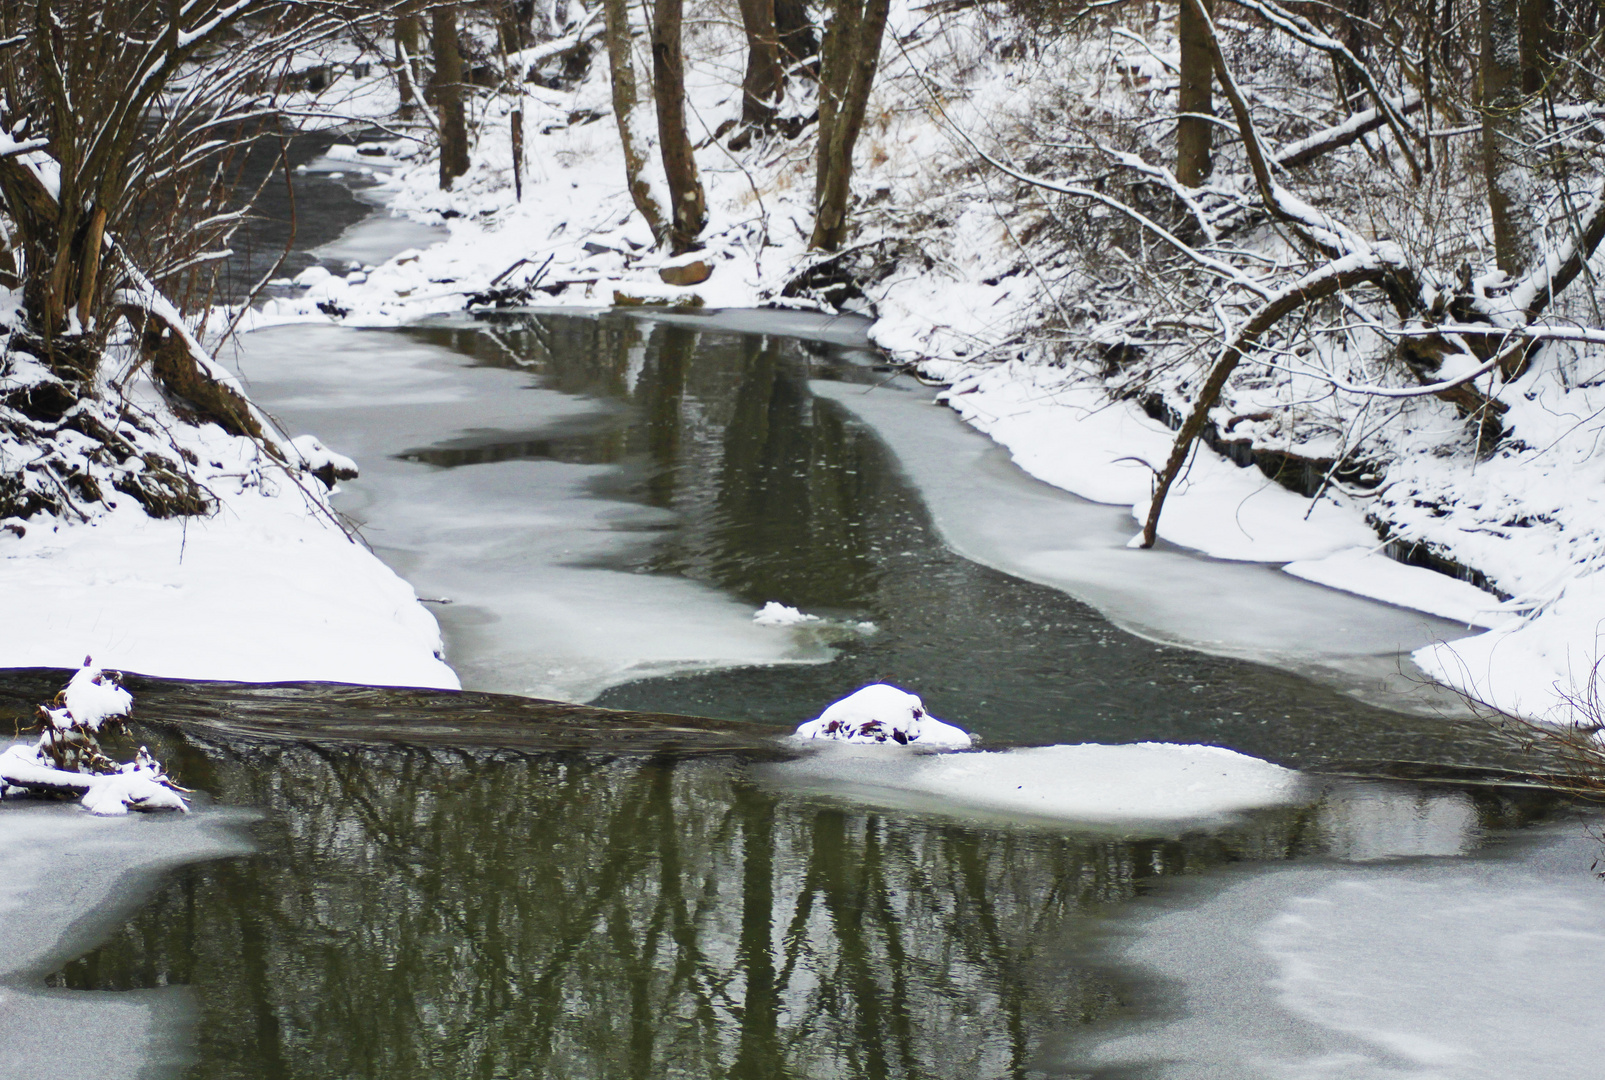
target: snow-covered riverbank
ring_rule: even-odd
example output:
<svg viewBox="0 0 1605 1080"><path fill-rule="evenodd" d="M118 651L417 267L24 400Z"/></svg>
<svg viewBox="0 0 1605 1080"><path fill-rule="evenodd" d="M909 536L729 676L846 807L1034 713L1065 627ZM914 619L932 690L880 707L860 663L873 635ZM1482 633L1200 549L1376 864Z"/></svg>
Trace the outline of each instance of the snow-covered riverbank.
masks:
<svg viewBox="0 0 1605 1080"><path fill-rule="evenodd" d="M390 326L463 309L466 298L512 267L506 282L528 281L544 265L542 306L594 308L625 300L745 308L774 302L812 257L804 249L806 190L787 179L806 172L806 146L776 143L759 153L704 165L712 217L703 258L713 269L707 282L690 288L664 285L658 272L666 257L651 248L624 189L622 159L607 103L605 74L600 65L570 94L531 88L523 100L529 137L524 200L513 198L505 99L492 99L470 173L450 192L440 192L431 163L397 161L397 144L372 144L337 152L317 168L381 165L376 193L400 213L450 229L443 243L331 275L309 274L247 319L253 327L328 319L332 309L346 326ZM1032 551L1015 541L1007 569L1075 591L1131 629L1204 648L1306 669L1339 654L1370 683L1401 683L1400 648L1449 682L1444 660L1458 654L1436 647L1515 618L1496 597L1443 574L1394 562L1381 555L1362 508L1338 498L1312 503L1205 450L1160 526L1165 541L1243 566L1219 566L1178 590L1174 552L1091 557L1086 540L1045 535L1065 523L1036 522ZM870 290L876 342L953 384L942 400L1004 447L1027 474L1094 502L1145 510L1150 474L1143 462L1163 460L1170 430L1076 373L1025 361L976 363L962 354L1007 355L1001 342L1025 322L1041 296L1020 277L985 286L988 266L1014 257L1005 220L984 200L932 238L965 255L927 274L895 275ZM940 126L915 107L920 88L895 56L879 91L886 122L865 169L860 184L911 201L949 199L938 193ZM693 70L692 95L700 115L716 117L729 109L732 87ZM968 108L985 112L1013 93L1007 80L976 83ZM1098 548L1119 548L1138 524L1100 514ZM1521 666L1528 683L1553 678L1549 664ZM1288 575L1249 573L1253 563L1287 566ZM1331 588L1386 602L1385 608L1346 599ZM1459 654L1471 658L1491 640L1485 635ZM1077 554L1047 570L1045 561L1072 548ZM941 479L938 468L919 482L929 492ZM1281 611L1305 628L1290 638ZM919 20L905 11L903 33L913 33ZM960 542L967 554L1002 565ZM1439 618L1408 617L1399 606ZM602 119L570 125L578 115Z"/></svg>
<svg viewBox="0 0 1605 1080"><path fill-rule="evenodd" d="M1435 475L1450 493L1484 491L1487 510L1434 520L1420 538L1455 553L1515 598L1508 602L1449 576L1384 558L1370 516L1378 506L1333 493L1312 503L1202 448L1160 522L1161 539L1226 561L1285 568L1285 576L1221 569L1198 585L1193 601L1158 585L1173 553L1087 555L1044 569L1067 546L1043 536L1036 551L1015 551L1010 571L1065 583L1129 627L1237 655L1271 656L1295 668L1333 651L1331 640L1356 633L1344 611L1376 611L1279 578L1288 576L1440 617L1396 638L1427 674L1508 708L1543 716L1556 706L1556 689L1585 683L1604 606L1587 573L1593 550L1581 539L1595 501L1582 399L1566 397L1547 414L1568 424L1534 462L1489 463L1473 481L1455 464ZM820 257L807 252L811 143L776 139L737 153L710 141L700 154L711 214L700 254L712 274L698 286L666 285L659 271L672 261L655 249L628 197L603 63L568 91L527 86L487 98L470 173L442 193L431 160L405 141L338 146L312 168L375 180L367 196L403 216L371 222L314 252L327 260L244 318L248 330L288 323L394 326L463 308L466 297L498 280L517 285L541 273L538 303L585 308L639 302L733 308L810 303L785 296ZM878 315L871 337L895 357L950 385L941 400L1003 447L1028 475L1097 503L1133 508L1100 527L1134 534L1148 499L1150 467L1166 454L1172 433L1128 400L1113 400L1090 370L1055 364L1023 334L1071 283L1049 283L1010 225L1023 206L968 160L954 129L985 130L996 116L1024 115L1041 103L1030 74L1064 60L1051 46L1033 60L1000 61L982 24L955 16L939 29L919 10L894 4L892 28L903 48L885 58L856 179L863 230L852 249L886 265L855 302ZM226 490L235 464L217 459L225 511L207 522L139 523L120 510L95 524L0 536L4 574L28 619L13 620L0 645L0 662L72 666L90 651L98 662L156 674L245 678L318 678L453 686L428 616L406 594L405 586L329 526L316 502ZM739 90L718 66L690 66L692 114L711 129L739 103ZM340 93L332 110L350 118L388 114L395 100L379 68ZM1233 604L1232 626L1167 636L1159 609L1191 604L1192 617ZM1276 613L1294 602L1319 610L1304 641L1329 638L1310 655L1286 642ZM513 194L509 124L514 104L524 110L524 199ZM689 47L712 55L734 43L730 26L693 27ZM1155 583L1123 608L1101 575ZM942 114L929 109L930 79L938 71L954 85ZM1099 63L1119 67L1131 46L1102 46ZM1164 54L1167 30L1157 23L1145 48ZM1230 644L1245 633L1268 641L1258 653ZM1411 484L1427 484L1423 457L1410 459ZM1487 515L1539 525L1485 529ZM444 234L437 245L397 252L395 247ZM1387 646L1366 654L1397 671ZM907 257L913 235L926 263ZM1543 481L1517 489L1536 467Z"/></svg>

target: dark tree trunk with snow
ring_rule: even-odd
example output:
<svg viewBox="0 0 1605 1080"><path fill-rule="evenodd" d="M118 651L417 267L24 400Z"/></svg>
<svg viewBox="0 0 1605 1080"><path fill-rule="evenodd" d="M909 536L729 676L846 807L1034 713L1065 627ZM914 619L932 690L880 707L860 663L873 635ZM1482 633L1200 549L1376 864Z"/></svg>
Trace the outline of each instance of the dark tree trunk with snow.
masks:
<svg viewBox="0 0 1605 1080"><path fill-rule="evenodd" d="M1537 253L1541 230L1530 154L1522 132L1520 116L1524 104L1520 7L1519 0L1481 0L1482 157L1498 267L1514 275L1529 266Z"/></svg>
<svg viewBox="0 0 1605 1080"><path fill-rule="evenodd" d="M627 0L602 0L605 19L605 39L610 68L612 105L622 144L627 186L635 206L645 219L655 238L661 240L666 228L665 215L644 173L650 166L648 152L641 135L638 111L640 107Z"/></svg>
<svg viewBox="0 0 1605 1080"><path fill-rule="evenodd" d="M819 38L810 14L806 0L774 0L775 22L783 68L789 70L795 65L810 61L804 68L811 75L817 78L818 66Z"/></svg>
<svg viewBox="0 0 1605 1080"><path fill-rule="evenodd" d="M1212 113L1213 62L1206 25L1192 5L1183 0L1178 15L1179 64L1178 113L1176 132L1177 152L1176 177L1182 185L1191 188L1199 187L1212 171L1212 123L1200 117ZM1212 0L1207 0L1206 8L1213 10Z"/></svg>
<svg viewBox="0 0 1605 1080"><path fill-rule="evenodd" d="M779 36L776 24L776 0L738 0L747 44L747 64L742 86L743 96L740 123L746 131L768 130L775 116L783 82Z"/></svg>
<svg viewBox="0 0 1605 1080"><path fill-rule="evenodd" d="M1522 91L1529 96L1543 92L1554 61L1552 20L1554 12L1551 0L1520 0Z"/></svg>
<svg viewBox="0 0 1605 1080"><path fill-rule="evenodd" d="M881 43L888 12L888 0L834 0L823 46L819 90L820 109L815 189L815 225L809 242L812 249L837 251L846 240L854 149L864 121L869 95L878 66Z"/></svg>
<svg viewBox="0 0 1605 1080"><path fill-rule="evenodd" d="M439 185L442 190L449 190L454 180L467 172L469 167L468 139L463 98L463 64L457 36L457 15L455 5L446 4L433 8L431 14L435 69L431 85L439 124Z"/></svg>
<svg viewBox="0 0 1605 1080"><path fill-rule="evenodd" d="M394 30L400 115L404 119L411 119L415 113L419 89L421 23L417 9L418 0L409 0L400 7Z"/></svg>
<svg viewBox="0 0 1605 1080"><path fill-rule="evenodd" d="M671 201L669 232L671 250L676 254L694 249L706 221L706 202L695 159L694 150L686 125L685 79L682 35L683 0L653 0L654 24L652 30L653 76L661 153Z"/></svg>

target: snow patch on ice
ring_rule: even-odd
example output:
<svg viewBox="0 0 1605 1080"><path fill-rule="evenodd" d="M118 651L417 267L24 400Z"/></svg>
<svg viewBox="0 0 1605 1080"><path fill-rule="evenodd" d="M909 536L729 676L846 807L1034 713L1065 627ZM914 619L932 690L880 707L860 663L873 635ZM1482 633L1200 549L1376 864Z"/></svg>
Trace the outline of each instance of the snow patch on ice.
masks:
<svg viewBox="0 0 1605 1080"><path fill-rule="evenodd" d="M1119 959L1155 971L1178 998L1165 1023L1101 1032L1098 1044L1079 1043L1072 1059L1052 1062L1055 1071L1136 1071L1167 1080L1204 1077L1281 1080L1298 1078L1480 1080L1525 1077L1582 1080L1598 1075L1605 1039L1585 1003L1605 976L1605 917L1589 867L1597 843L1570 822L1540 848L1481 859L1365 868L1296 867L1228 877L1224 886L1128 928Z"/></svg>
<svg viewBox="0 0 1605 1080"><path fill-rule="evenodd" d="M1013 818L1050 819L1095 827L1170 827L1180 823L1215 820L1248 810L1298 802L1306 789L1296 772L1216 746L1144 743L1127 745L1059 745L1006 751L920 755L831 746L824 752L776 767L772 774L786 783L875 802L951 813L1000 815Z"/></svg>

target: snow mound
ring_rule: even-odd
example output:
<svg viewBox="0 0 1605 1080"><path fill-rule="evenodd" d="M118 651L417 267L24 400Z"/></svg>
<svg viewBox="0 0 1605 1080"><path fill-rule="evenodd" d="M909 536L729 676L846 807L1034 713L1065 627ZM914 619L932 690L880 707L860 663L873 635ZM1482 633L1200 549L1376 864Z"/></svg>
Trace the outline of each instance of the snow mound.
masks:
<svg viewBox="0 0 1605 1080"><path fill-rule="evenodd" d="M1296 803L1304 787L1294 771L1220 747L1160 743L1120 745L1083 744L961 754L887 756L846 748L778 766L776 776L812 789L858 796L877 802L948 812L976 812L1099 825L1174 824L1216 819L1247 810Z"/></svg>
<svg viewBox="0 0 1605 1080"><path fill-rule="evenodd" d="M799 609L774 601L770 601L752 617L755 624L762 626L789 626L821 621L818 616L802 613Z"/></svg>
<svg viewBox="0 0 1605 1080"><path fill-rule="evenodd" d="M79 773L54 768L41 762L35 746L19 743L7 747L0 756L0 784L79 791L83 792L81 803L87 810L99 815L122 815L130 810L173 809L186 813L189 807L181 794L156 780L158 774L141 762L126 764L120 772L104 774Z"/></svg>
<svg viewBox="0 0 1605 1080"><path fill-rule="evenodd" d="M889 741L897 744L949 749L970 747L973 739L967 732L939 720L926 712L919 697L888 684L879 683L867 686L829 706L819 717L800 726L792 738L803 740L821 739L861 744L883 744Z"/></svg>

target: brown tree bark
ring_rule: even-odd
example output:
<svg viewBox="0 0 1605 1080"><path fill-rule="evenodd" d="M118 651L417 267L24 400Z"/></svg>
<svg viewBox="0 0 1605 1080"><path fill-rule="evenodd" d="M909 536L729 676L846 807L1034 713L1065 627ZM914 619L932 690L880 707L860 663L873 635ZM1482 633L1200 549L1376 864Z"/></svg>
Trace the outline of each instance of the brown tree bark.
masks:
<svg viewBox="0 0 1605 1080"><path fill-rule="evenodd" d="M1208 120L1186 114L1210 114L1212 110L1213 59L1208 38L1208 29L1194 7L1183 0L1178 15L1179 64L1178 113L1176 132L1177 150L1176 176L1179 183L1188 188L1198 188L1212 172L1212 142L1213 126ZM1207 0L1206 7L1213 9L1212 0Z"/></svg>
<svg viewBox="0 0 1605 1080"><path fill-rule="evenodd" d="M783 67L787 69L804 61L811 61L805 68L811 76L818 77L819 38L811 18L806 0L774 0L774 16Z"/></svg>
<svg viewBox="0 0 1605 1080"><path fill-rule="evenodd" d="M684 65L682 46L683 0L653 0L654 24L652 30L653 78L661 154L671 201L669 232L671 251L676 255L694 249L706 221L706 202L696 164L693 146L686 127Z"/></svg>
<svg viewBox="0 0 1605 1080"><path fill-rule="evenodd" d="M1522 72L1522 91L1529 96L1543 91L1553 65L1554 55L1552 23L1553 9L1552 0L1519 0L1520 36L1520 60Z"/></svg>
<svg viewBox="0 0 1605 1080"><path fill-rule="evenodd" d="M1515 275L1531 264L1537 253L1541 227L1535 203L1532 168L1519 123L1524 102L1519 0L1481 0L1480 11L1482 104L1482 157L1498 267Z"/></svg>
<svg viewBox="0 0 1605 1080"><path fill-rule="evenodd" d="M400 9L394 31L399 99L400 103L399 114L403 119L411 119L415 113L418 94L421 24L417 9L417 0L407 0Z"/></svg>
<svg viewBox="0 0 1605 1080"><path fill-rule="evenodd" d="M450 190L454 180L467 172L469 167L468 140L463 98L463 65L457 37L457 15L455 5L446 4L431 9L435 70L431 85L439 124L440 159L439 182L441 190Z"/></svg>
<svg viewBox="0 0 1605 1080"><path fill-rule="evenodd" d="M622 144L627 186L636 207L646 221L655 238L662 239L666 228L664 212L644 175L649 164L647 151L642 141L637 122L639 102L637 77L634 62L627 0L603 0L605 23L605 40L610 66L612 103Z"/></svg>
<svg viewBox="0 0 1605 1080"><path fill-rule="evenodd" d="M820 68L820 109L815 191L815 223L809 247L834 252L845 242L854 148L862 128L869 94L878 65L881 43L889 6L888 0L832 0L832 18L826 32Z"/></svg>
<svg viewBox="0 0 1605 1080"><path fill-rule="evenodd" d="M783 83L779 34L776 25L776 0L738 0L747 44L747 64L742 86L743 98L740 124L746 130L767 130L774 120Z"/></svg>

